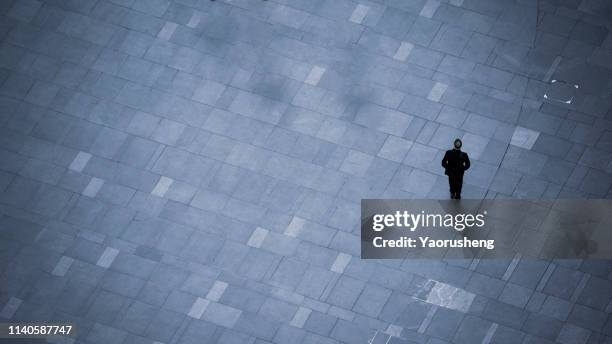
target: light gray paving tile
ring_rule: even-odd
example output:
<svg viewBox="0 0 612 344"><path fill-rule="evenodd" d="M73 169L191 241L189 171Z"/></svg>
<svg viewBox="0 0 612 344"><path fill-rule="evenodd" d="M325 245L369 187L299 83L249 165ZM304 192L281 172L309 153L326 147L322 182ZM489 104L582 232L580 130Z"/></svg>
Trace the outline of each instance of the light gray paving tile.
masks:
<svg viewBox="0 0 612 344"><path fill-rule="evenodd" d="M439 102L448 88L448 85L438 82L436 82L430 91L427 97L430 100L435 102Z"/></svg>
<svg viewBox="0 0 612 344"><path fill-rule="evenodd" d="M370 10L369 6L364 5L362 4L358 4L353 11L349 19L352 22L358 24L362 24L363 21L367 15L369 10Z"/></svg>
<svg viewBox="0 0 612 344"><path fill-rule="evenodd" d="M297 312L295 314L290 323L290 325L299 328L303 328L310 315L312 312L312 310L308 308L304 307L299 307Z"/></svg>
<svg viewBox="0 0 612 344"><path fill-rule="evenodd" d="M203 15L203 13L197 10L194 10L192 15L189 20L189 22L185 25L188 27L192 28L196 28L200 23L202 19Z"/></svg>
<svg viewBox="0 0 612 344"><path fill-rule="evenodd" d="M5 319L12 319L16 312L17 312L23 301L23 300L20 299L15 297L10 297L0 312L0 317L4 318Z"/></svg>
<svg viewBox="0 0 612 344"><path fill-rule="evenodd" d="M178 26L178 24L171 22L166 22L162 29L161 30L158 34L157 37L163 40L168 40L171 38L175 31Z"/></svg>
<svg viewBox="0 0 612 344"><path fill-rule="evenodd" d="M440 2L436 0L427 0L427 1L419 14L419 15L424 17L427 18L432 18L440 5Z"/></svg>
<svg viewBox="0 0 612 344"><path fill-rule="evenodd" d="M330 268L331 271L342 274L348 265L351 260L352 256L348 254L341 252L340 252L333 263Z"/></svg>
<svg viewBox="0 0 612 344"><path fill-rule="evenodd" d="M63 277L70 268L74 261L74 259L66 256L62 256L54 268L52 272L53 275Z"/></svg>
<svg viewBox="0 0 612 344"><path fill-rule="evenodd" d="M187 315L192 318L199 319L201 318L205 311L211 303L211 301L204 299L198 297L193 304L190 310Z"/></svg>
<svg viewBox="0 0 612 344"><path fill-rule="evenodd" d="M151 194L159 197L163 197L172 185L174 181L173 179L162 175L154 188L151 192Z"/></svg>
<svg viewBox="0 0 612 344"><path fill-rule="evenodd" d="M297 237L300 233L305 223L305 219L304 219L300 217L294 216L284 232L285 235L292 237Z"/></svg>
<svg viewBox="0 0 612 344"><path fill-rule="evenodd" d="M77 172L81 172L85 167L89 161L92 156L91 154L84 152L80 151L76 156L72 162L69 167L69 169L74 171Z"/></svg>
<svg viewBox="0 0 612 344"><path fill-rule="evenodd" d="M326 71L326 69L320 66L313 66L310 72L306 78L305 83L313 86L317 86Z"/></svg>
<svg viewBox="0 0 612 344"><path fill-rule="evenodd" d="M476 295L467 291L458 288L442 282L435 282L433 286L425 298L425 301L432 304L460 311L465 313L469 311L471 305Z"/></svg>
<svg viewBox="0 0 612 344"><path fill-rule="evenodd" d="M253 232L247 242L247 245L256 248L260 248L267 235L269 231L263 228L259 227L257 227Z"/></svg>
<svg viewBox="0 0 612 344"><path fill-rule="evenodd" d="M84 196L93 197L91 198L96 197L96 196L105 183L104 180L94 177L93 177L85 188L82 193Z"/></svg>
<svg viewBox="0 0 612 344"><path fill-rule="evenodd" d="M389 134L385 143L381 148L377 155L383 158L398 162L402 162L408 152L412 146L413 142L409 140L406 140Z"/></svg>
<svg viewBox="0 0 612 344"><path fill-rule="evenodd" d="M218 302L221 298L225 292L228 287L228 283L218 280L216 281L215 281L213 285L209 291L206 297L207 300Z"/></svg>
<svg viewBox="0 0 612 344"><path fill-rule="evenodd" d="M115 248L111 247L106 247L106 248L98 260L96 264L98 266L105 268L109 268L112 264L118 255L120 251Z"/></svg>
<svg viewBox="0 0 612 344"><path fill-rule="evenodd" d="M401 61L406 61L414 48L414 44L407 42L401 42L401 43L397 50L393 56L394 59Z"/></svg>
<svg viewBox="0 0 612 344"><path fill-rule="evenodd" d="M517 125L514 132L510 143L515 146L523 148L530 150L533 146L537 140L539 136L539 132L526 128Z"/></svg>
<svg viewBox="0 0 612 344"><path fill-rule="evenodd" d="M233 328L242 314L242 311L233 307L227 306L223 304L214 302L210 302L204 311L202 319L209 321L217 325L222 326L228 328Z"/></svg>

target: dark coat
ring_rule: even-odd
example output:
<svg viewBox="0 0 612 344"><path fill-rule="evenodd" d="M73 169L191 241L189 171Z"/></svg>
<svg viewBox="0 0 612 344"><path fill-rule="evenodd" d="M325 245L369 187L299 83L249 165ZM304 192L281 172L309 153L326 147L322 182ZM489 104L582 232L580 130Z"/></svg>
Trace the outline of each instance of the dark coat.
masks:
<svg viewBox="0 0 612 344"><path fill-rule="evenodd" d="M449 173L462 175L464 171L468 170L470 166L470 161L467 153L463 152L458 149L447 150L442 160L442 165L445 169L445 174L449 176Z"/></svg>

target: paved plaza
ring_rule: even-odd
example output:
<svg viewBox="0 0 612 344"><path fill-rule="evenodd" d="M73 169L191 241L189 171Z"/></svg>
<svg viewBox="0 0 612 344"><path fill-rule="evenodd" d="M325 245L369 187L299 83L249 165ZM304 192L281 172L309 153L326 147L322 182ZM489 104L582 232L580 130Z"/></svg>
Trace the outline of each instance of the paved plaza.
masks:
<svg viewBox="0 0 612 344"><path fill-rule="evenodd" d="M612 198L612 4L606 0L76 0L4 0L0 2L0 322L69 322L78 326L78 337L47 339L51 343L122 344L235 343L258 344L420 343L425 344L589 344L612 343L612 261L540 260L517 257L507 260L360 260L360 199L370 198L448 199L448 185L440 160L455 138L461 138L472 162L462 196L466 199ZM1 343L37 342L1 339Z"/></svg>

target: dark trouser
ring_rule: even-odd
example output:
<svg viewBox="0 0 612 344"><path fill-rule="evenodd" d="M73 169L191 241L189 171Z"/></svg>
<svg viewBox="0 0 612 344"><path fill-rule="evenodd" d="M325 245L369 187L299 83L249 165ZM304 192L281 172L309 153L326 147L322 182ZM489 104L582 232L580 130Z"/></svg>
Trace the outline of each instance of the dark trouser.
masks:
<svg viewBox="0 0 612 344"><path fill-rule="evenodd" d="M463 173L449 173L448 176L449 182L450 192L454 197L455 195L460 196L462 187L463 179Z"/></svg>

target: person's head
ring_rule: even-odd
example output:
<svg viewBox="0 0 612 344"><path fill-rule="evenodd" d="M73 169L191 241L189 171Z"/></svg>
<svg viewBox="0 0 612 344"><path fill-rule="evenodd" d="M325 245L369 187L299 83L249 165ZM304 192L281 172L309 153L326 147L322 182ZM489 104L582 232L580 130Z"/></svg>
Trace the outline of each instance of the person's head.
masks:
<svg viewBox="0 0 612 344"><path fill-rule="evenodd" d="M462 145L462 141L458 138L454 140L454 144L453 144L455 149L460 149Z"/></svg>

